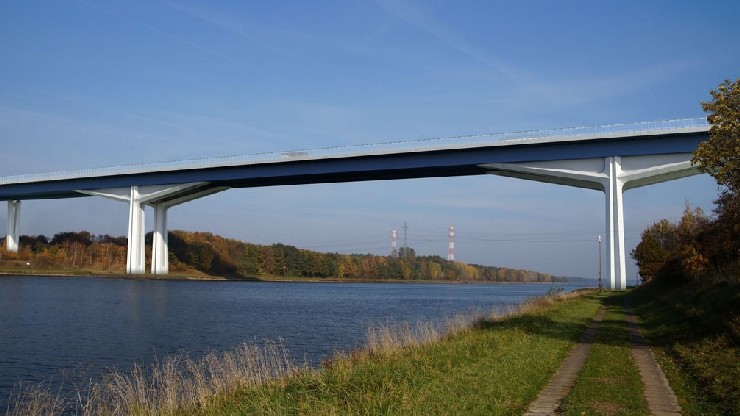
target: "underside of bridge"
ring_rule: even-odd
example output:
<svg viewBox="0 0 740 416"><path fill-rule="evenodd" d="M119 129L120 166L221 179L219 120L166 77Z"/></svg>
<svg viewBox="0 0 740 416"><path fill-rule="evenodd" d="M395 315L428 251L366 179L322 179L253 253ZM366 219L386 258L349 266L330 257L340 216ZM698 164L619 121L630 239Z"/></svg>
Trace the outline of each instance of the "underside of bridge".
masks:
<svg viewBox="0 0 740 416"><path fill-rule="evenodd" d="M508 164L504 163L495 163L484 165L490 172L497 175L590 189L601 191L605 193L606 223L606 249L608 288L618 290L626 290L626 250L624 240L624 225L623 192L627 190L690 176L700 173L691 164L692 153L623 157L617 156L601 158Z"/></svg>
<svg viewBox="0 0 740 416"><path fill-rule="evenodd" d="M127 274L145 274L145 205L154 208L154 225L151 270L153 274L168 274L167 214L171 207L228 189L271 186L477 175L491 174L595 190L605 194L607 267L607 288L622 290L626 288L623 191L698 174L691 164L692 153L708 136L709 127L704 118L518 133L490 141L430 145L429 141L411 142L414 146L368 148L343 147L329 154L324 150L277 153L269 157L263 155L183 161L37 174L0 178L0 200L8 201L7 251L18 252L21 200L102 196L129 204Z"/></svg>
<svg viewBox="0 0 740 416"><path fill-rule="evenodd" d="M484 172L496 175L596 190L605 193L606 223L605 231L607 256L607 288L621 290L626 289L626 251L624 239L623 191L693 175L699 173L691 164L691 153L641 156L619 156L517 163L485 163L476 166L477 172ZM183 184L118 187L114 188L76 191L81 195L100 196L128 203L130 207L128 225L127 274L145 274L144 207L148 205L154 208L154 225L151 268L151 274L168 274L168 262L167 213L171 207L228 189L233 186L223 186L216 183L197 182ZM7 251L18 251L21 200L10 200L8 204L8 231L6 241ZM441 171L439 176L450 176Z"/></svg>

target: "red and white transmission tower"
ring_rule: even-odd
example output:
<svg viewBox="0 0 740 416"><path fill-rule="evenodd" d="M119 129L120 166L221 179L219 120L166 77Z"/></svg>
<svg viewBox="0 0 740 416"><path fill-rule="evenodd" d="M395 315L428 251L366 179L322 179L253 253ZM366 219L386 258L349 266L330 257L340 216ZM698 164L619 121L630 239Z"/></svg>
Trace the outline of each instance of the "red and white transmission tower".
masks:
<svg viewBox="0 0 740 416"><path fill-rule="evenodd" d="M392 249L391 253L391 257L397 257L399 256L397 244L397 231L396 229L392 229L391 234L391 249Z"/></svg>
<svg viewBox="0 0 740 416"><path fill-rule="evenodd" d="M456 260L455 259L454 249L454 240L455 234L454 227L452 224L449 228L449 240L448 253L447 260L452 261Z"/></svg>

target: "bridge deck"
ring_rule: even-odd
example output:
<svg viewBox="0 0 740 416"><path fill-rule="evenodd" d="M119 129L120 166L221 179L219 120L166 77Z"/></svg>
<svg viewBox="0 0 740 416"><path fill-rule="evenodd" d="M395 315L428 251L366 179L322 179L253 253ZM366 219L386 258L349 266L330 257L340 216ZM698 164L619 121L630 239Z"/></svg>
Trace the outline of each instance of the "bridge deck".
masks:
<svg viewBox="0 0 740 416"><path fill-rule="evenodd" d="M487 163L513 163L546 160L578 159L598 157L673 153L694 150L698 142L705 139L709 126L703 118L547 130L475 135L345 146L153 163L0 177L0 200L62 198L86 196L75 191L118 187L207 182L214 187L251 187L281 185L475 175L489 172L481 165Z"/></svg>

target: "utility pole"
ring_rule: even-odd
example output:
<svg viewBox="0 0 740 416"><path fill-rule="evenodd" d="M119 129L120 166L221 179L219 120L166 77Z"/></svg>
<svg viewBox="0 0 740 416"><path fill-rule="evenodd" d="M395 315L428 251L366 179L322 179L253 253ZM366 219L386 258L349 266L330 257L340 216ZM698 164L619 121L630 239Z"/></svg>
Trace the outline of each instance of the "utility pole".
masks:
<svg viewBox="0 0 740 416"><path fill-rule="evenodd" d="M404 257L407 258L409 257L409 250L407 242L408 231L408 227L406 221L404 221L404 226L403 230L404 232L403 237Z"/></svg>
<svg viewBox="0 0 740 416"><path fill-rule="evenodd" d="M603 290L602 289L602 254L601 245L602 239L601 235L598 235L598 248L599 262L598 283L599 291Z"/></svg>

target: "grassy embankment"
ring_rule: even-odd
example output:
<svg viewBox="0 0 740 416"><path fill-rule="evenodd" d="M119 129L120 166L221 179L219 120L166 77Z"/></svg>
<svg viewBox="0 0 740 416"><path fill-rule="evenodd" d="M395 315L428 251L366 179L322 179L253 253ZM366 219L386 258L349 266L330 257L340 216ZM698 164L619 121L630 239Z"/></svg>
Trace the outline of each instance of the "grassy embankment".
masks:
<svg viewBox="0 0 740 416"><path fill-rule="evenodd" d="M320 372L306 373L255 389L246 389L217 397L197 410L202 414L262 413L291 414L520 414L544 385L601 302L608 308L586 364L562 409L565 414L647 414L640 378L632 360L623 298L627 296L641 318L641 325L686 415L723 414L740 414L740 361L738 355L740 332L740 286L736 283L666 285L657 282L634 291L593 296L544 308L538 307L531 313L500 321L490 320L448 337L444 341L402 349L384 348L336 360Z"/></svg>
<svg viewBox="0 0 740 416"><path fill-rule="evenodd" d="M526 312L506 319L491 318L480 321L471 328L462 329L438 342L416 343L402 348L405 338L396 330L371 332L367 349L347 356L338 356L318 371L307 372L254 389L246 389L219 396L197 410L201 414L352 414L515 414L522 413L544 385L590 322L600 303L594 297L563 301L551 299L532 302L525 308Z"/></svg>
<svg viewBox="0 0 740 416"><path fill-rule="evenodd" d="M579 375L573 390L564 402L563 410L565 415L596 414L648 414L641 393L642 383L630 357L628 332L623 309L624 297L628 298L640 320L641 329L678 399L685 415L740 415L740 283L731 281L673 284L656 281L632 291L611 295L605 302L609 309L583 370Z"/></svg>
<svg viewBox="0 0 740 416"><path fill-rule="evenodd" d="M677 396L685 415L736 415L740 414L740 282L736 277L734 281L723 281L711 283L672 284L656 282L634 291L628 295L635 311L641 319L640 326L669 382Z"/></svg>

